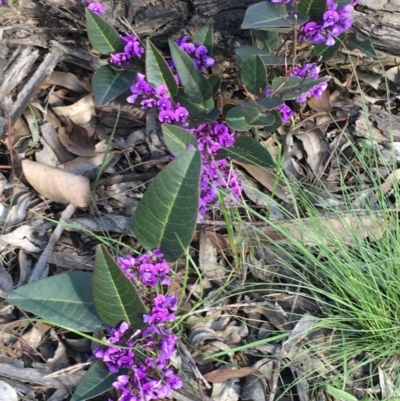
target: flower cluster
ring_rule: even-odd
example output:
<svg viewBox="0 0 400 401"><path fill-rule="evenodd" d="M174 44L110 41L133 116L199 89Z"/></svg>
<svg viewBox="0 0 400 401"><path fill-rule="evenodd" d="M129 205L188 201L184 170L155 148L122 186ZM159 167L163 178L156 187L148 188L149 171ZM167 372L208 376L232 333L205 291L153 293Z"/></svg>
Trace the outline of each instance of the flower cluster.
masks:
<svg viewBox="0 0 400 401"><path fill-rule="evenodd" d="M98 15L100 15L104 13L104 7L102 3L98 2L93 2L90 0L83 0L83 2L87 4L87 8L94 13ZM1 5L1 1L3 0L0 0L0 3Z"/></svg>
<svg viewBox="0 0 400 401"><path fill-rule="evenodd" d="M208 51L207 47L198 42L194 44L188 41L189 37L185 35L175 41L180 49L188 54L193 57L193 61L196 68L200 70L210 67L214 64L215 60L208 56ZM168 64L172 70L175 68L173 61L169 60Z"/></svg>
<svg viewBox="0 0 400 401"><path fill-rule="evenodd" d="M138 288L143 287L147 290L143 295L145 303L151 307L151 312L143 315L143 321L147 324L144 329L134 329L127 322L122 322L118 328L108 328L110 336L107 341L111 347L99 347L94 350L94 355L103 360L111 373L118 373L124 369L113 384L122 394L118 401L146 401L167 398L171 396L173 390L179 389L183 384L171 366L169 361L175 352L177 338L165 324L174 320L178 301L175 295L155 294L154 286L158 284L169 284L170 282L167 276L170 268L159 250L155 249L152 253L142 255L138 258L130 257L118 258L118 264L129 279L133 280Z"/></svg>
<svg viewBox="0 0 400 401"><path fill-rule="evenodd" d="M127 103L134 103L140 95L142 97L141 105L148 108L157 107L159 111L158 117L160 122L164 123L185 122L188 118L189 114L186 108L182 107L179 103L173 104L172 100L169 97L168 89L166 85L162 85L156 89L152 88L146 80L145 75L138 73L136 83L131 88L132 95L127 98Z"/></svg>
<svg viewBox="0 0 400 401"><path fill-rule="evenodd" d="M323 43L328 46L332 46L336 43L334 37L340 35L351 27L353 22L352 15L353 7L357 4L358 0L353 0L351 4L346 5L339 9L339 5L332 0L327 0L327 11L323 14L322 21L316 22L312 21L307 23L301 28L299 38L302 40L306 40L314 44L319 44Z"/></svg>
<svg viewBox="0 0 400 401"><path fill-rule="evenodd" d="M319 72L319 67L317 67L315 63L307 63L300 67L296 67L291 71L290 76L297 76L303 78L312 78L317 79ZM302 94L302 95L295 99L299 103L306 102L308 97L312 97L321 98L322 94L328 86L328 82L323 82L316 85L308 91ZM275 108L280 113L283 124L291 119L294 115L294 114L291 108L285 104L283 104ZM271 94L271 90L267 87L264 91L265 96L267 97Z"/></svg>
<svg viewBox="0 0 400 401"><path fill-rule="evenodd" d="M110 63L120 66L124 64L128 64L130 60L134 57L141 58L145 51L144 47L140 43L137 37L129 34L121 35L120 34L120 38L124 45L123 52L114 53L110 57Z"/></svg>
<svg viewBox="0 0 400 401"><path fill-rule="evenodd" d="M210 206L216 199L218 195L218 189L231 189L231 197L235 200L239 200L242 189L241 184L236 172L230 170L227 159L216 160L214 158L219 150L223 147L231 147L234 143L234 131L229 130L228 126L219 122L200 124L196 129L189 130L196 138L198 142L198 147L202 156L202 167L200 183L200 199L199 214L198 218L202 219L204 214L209 210ZM226 205L230 205L229 201Z"/></svg>

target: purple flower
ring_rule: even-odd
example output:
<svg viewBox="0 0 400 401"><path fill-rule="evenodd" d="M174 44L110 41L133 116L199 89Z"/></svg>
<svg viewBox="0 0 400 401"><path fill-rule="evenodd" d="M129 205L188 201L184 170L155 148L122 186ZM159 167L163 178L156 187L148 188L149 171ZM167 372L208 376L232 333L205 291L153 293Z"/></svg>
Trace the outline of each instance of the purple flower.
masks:
<svg viewBox="0 0 400 401"><path fill-rule="evenodd" d="M165 110L171 110L172 108L172 103L169 99L165 98L162 98L158 100L156 104L157 104L158 108L160 111Z"/></svg>
<svg viewBox="0 0 400 401"><path fill-rule="evenodd" d="M104 13L104 7L101 3L97 2L93 2L88 5L88 9L94 13L98 15L100 15Z"/></svg>
<svg viewBox="0 0 400 401"><path fill-rule="evenodd" d="M116 53L112 55L111 55L109 60L111 64L114 64L120 66L124 64L128 64L129 62L129 57L124 53Z"/></svg>
<svg viewBox="0 0 400 401"><path fill-rule="evenodd" d="M156 90L156 93L158 97L164 98L168 97L168 88L165 84L161 84Z"/></svg>
<svg viewBox="0 0 400 401"><path fill-rule="evenodd" d="M325 28L334 24L339 20L340 16L338 12L334 11L326 11L323 15L324 25L323 23L323 28Z"/></svg>
<svg viewBox="0 0 400 401"><path fill-rule="evenodd" d="M175 113L171 110L163 110L159 113L158 117L160 122L170 124L175 120Z"/></svg>
<svg viewBox="0 0 400 401"><path fill-rule="evenodd" d="M174 110L176 122L177 121L180 122L184 122L188 119L189 113L187 109L183 107L179 106Z"/></svg>
<svg viewBox="0 0 400 401"><path fill-rule="evenodd" d="M281 116L282 122L285 123L294 116L294 114L291 108L285 104L283 104L275 108L279 111L279 112Z"/></svg>

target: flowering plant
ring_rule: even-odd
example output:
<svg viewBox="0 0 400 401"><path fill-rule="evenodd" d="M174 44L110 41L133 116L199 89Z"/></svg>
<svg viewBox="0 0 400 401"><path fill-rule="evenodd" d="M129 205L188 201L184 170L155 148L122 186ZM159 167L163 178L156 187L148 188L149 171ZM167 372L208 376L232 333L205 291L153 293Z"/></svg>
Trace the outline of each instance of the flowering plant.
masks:
<svg viewBox="0 0 400 401"><path fill-rule="evenodd" d="M170 283L168 262L174 262L184 253L192 240L197 221L203 219L221 201L227 207L240 203L242 186L238 174L230 167L229 158L270 169L275 167L275 160L255 138L239 133L262 130L268 134L296 118L292 102L304 103L311 97L321 97L328 86L329 76L320 76L320 67L315 63L298 63L286 55L272 54L289 34L293 39L310 42L319 61L331 58L345 39L352 22L351 12L357 1L351 0L265 0L249 7L241 28L253 30L257 46L241 46L235 51L244 95L244 100L232 99L222 107L217 101L222 79L212 73L214 44L212 19L193 39L185 36L169 41L170 57L165 58L148 38L144 44L134 33L119 33L100 16L105 9L100 2L89 2L85 11L89 41L97 52L107 57L109 63L94 72L92 83L95 100L100 107L128 90L127 103L140 108L154 111L172 161L160 172L147 189L134 215L134 231L136 238L146 252L140 256L119 258L117 264L104 247L97 248L94 272L70 272L21 287L9 293L7 300L60 326L84 332L107 330L106 340L93 353L98 360L92 364L71 400L85 400L113 388L119 391L119 401L139 401L166 398L183 384L171 362L177 339L169 325L175 318L178 299L165 291ZM40 303L25 302L35 291L41 298L73 303L73 307L61 312L55 308L42 308ZM349 36L348 44L362 47L365 52L374 55L368 45ZM272 66L286 66L284 77L277 68L272 71ZM138 71L134 66L141 62L145 65Z"/></svg>

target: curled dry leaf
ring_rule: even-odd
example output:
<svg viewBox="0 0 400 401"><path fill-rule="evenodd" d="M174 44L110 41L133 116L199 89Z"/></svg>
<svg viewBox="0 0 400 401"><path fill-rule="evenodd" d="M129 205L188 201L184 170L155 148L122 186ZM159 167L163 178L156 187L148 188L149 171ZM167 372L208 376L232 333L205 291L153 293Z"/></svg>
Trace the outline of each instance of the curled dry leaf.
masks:
<svg viewBox="0 0 400 401"><path fill-rule="evenodd" d="M332 107L330 99L330 92L328 88L322 93L322 94L321 98L312 97L308 100L308 104L311 109L317 112L330 112L332 109Z"/></svg>
<svg viewBox="0 0 400 401"><path fill-rule="evenodd" d="M64 118L65 122L69 119L76 124L83 124L88 123L95 114L95 105L94 98L92 94L84 97L77 102L71 105L67 106L54 107L53 111L60 119Z"/></svg>
<svg viewBox="0 0 400 401"><path fill-rule="evenodd" d="M75 92L80 93L85 93L90 92L90 88L85 87L81 81L73 74L68 72L54 71L42 81L41 87L46 86L54 85L63 87Z"/></svg>
<svg viewBox="0 0 400 401"><path fill-rule="evenodd" d="M84 128L72 123L65 127L58 128L58 137L60 141L68 151L76 155L86 157L96 156L99 152L95 148L94 137L89 135L88 131Z"/></svg>
<svg viewBox="0 0 400 401"><path fill-rule="evenodd" d="M42 250L41 247L42 244L35 237L35 230L32 226L24 225L19 227L10 233L2 235L0 235L0 251L2 251L8 246L10 246L21 249L29 253L38 253Z"/></svg>
<svg viewBox="0 0 400 401"><path fill-rule="evenodd" d="M204 375L204 377L207 381L215 383L221 383L229 379L236 378L241 378L258 372L258 369L250 367L246 367L238 369L218 369L210 372Z"/></svg>
<svg viewBox="0 0 400 401"><path fill-rule="evenodd" d="M89 206L90 202L90 183L88 178L81 176L77 176L40 163L34 162L26 159L22 161L22 168L26 179L38 193L49 200L61 203L70 203L75 206L84 208Z"/></svg>

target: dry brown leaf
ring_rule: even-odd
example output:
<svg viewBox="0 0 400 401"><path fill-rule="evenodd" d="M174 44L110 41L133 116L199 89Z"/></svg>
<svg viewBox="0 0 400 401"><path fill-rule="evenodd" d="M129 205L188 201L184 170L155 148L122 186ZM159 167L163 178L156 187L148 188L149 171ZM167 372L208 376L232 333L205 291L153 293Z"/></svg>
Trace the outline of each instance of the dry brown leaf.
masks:
<svg viewBox="0 0 400 401"><path fill-rule="evenodd" d="M230 369L218 369L210 372L204 375L204 378L208 381L214 383L221 383L227 380L234 378L241 378L258 372L258 368L247 367L232 370Z"/></svg>
<svg viewBox="0 0 400 401"><path fill-rule="evenodd" d="M206 277L217 282L222 284L223 279L226 275L226 271L222 265L218 263L217 250L213 243L209 237L204 230L200 232L199 255L199 268L204 275Z"/></svg>
<svg viewBox="0 0 400 401"><path fill-rule="evenodd" d="M64 146L59 139L55 127L52 123L47 122L41 126L41 132L43 137L47 143L55 153L57 156L60 164L65 163L73 159L75 155L66 150Z"/></svg>
<svg viewBox="0 0 400 401"><path fill-rule="evenodd" d="M400 84L400 67L398 66L394 66L386 71L385 74L388 80L392 81L393 83L397 85Z"/></svg>
<svg viewBox="0 0 400 401"><path fill-rule="evenodd" d="M67 106L54 107L53 111L58 117L63 118L64 116L65 123L69 119L76 124L83 124L88 123L95 114L95 105L94 98L92 94L84 97L77 102L71 105Z"/></svg>
<svg viewBox="0 0 400 401"><path fill-rule="evenodd" d="M48 76L44 79L40 86L45 88L51 85L61 86L75 92L80 93L85 93L90 92L90 88L86 88L83 84L82 81L77 78L74 74L68 72L54 71Z"/></svg>
<svg viewBox="0 0 400 401"><path fill-rule="evenodd" d="M90 157L98 155L99 153L95 148L95 138L89 135L88 131L84 128L74 124L69 124L68 126L64 127L58 129L58 137L60 141L68 151L76 155L86 157Z"/></svg>
<svg viewBox="0 0 400 401"><path fill-rule="evenodd" d="M233 160L234 163L239 165L246 169L246 171L265 187L272 193L284 201L288 202L288 195L283 182L281 181L276 182L276 178L274 173L264 168L257 166L245 163L240 162L236 160Z"/></svg>
<svg viewBox="0 0 400 401"><path fill-rule="evenodd" d="M385 194L391 190L393 186L394 181L400 179L400 169L397 169L397 170L393 172L386 178L385 182L381 185L382 190Z"/></svg>
<svg viewBox="0 0 400 401"><path fill-rule="evenodd" d="M81 176L77 176L57 169L46 165L26 159L22 161L22 168L26 179L38 193L49 200L61 203L70 203L78 207L88 207L90 203L90 183L88 178Z"/></svg>
<svg viewBox="0 0 400 401"><path fill-rule="evenodd" d="M317 112L319 112L323 111L328 112L332 110L332 106L330 100L330 92L328 87L322 94L321 98L311 97L307 102L309 107L313 110Z"/></svg>

